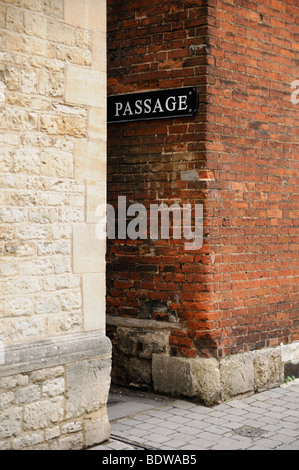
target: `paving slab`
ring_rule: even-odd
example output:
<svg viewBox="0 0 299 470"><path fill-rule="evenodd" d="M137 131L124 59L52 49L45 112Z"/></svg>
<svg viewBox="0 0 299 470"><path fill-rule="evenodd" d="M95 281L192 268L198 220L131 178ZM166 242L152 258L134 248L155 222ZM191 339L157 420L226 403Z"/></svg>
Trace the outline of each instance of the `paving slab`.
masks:
<svg viewBox="0 0 299 470"><path fill-rule="evenodd" d="M123 389L115 389L111 391L108 407L108 413L111 424L111 440L90 450L107 451L116 452L122 450L261 450L299 450L299 383L285 387L281 387L250 396L238 399L209 408L189 400L178 399L152 394Z"/></svg>

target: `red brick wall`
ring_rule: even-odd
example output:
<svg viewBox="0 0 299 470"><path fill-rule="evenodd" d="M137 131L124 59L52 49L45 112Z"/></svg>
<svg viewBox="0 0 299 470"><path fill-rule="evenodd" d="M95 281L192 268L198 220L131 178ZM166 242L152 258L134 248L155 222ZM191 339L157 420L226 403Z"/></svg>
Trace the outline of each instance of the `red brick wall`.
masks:
<svg viewBox="0 0 299 470"><path fill-rule="evenodd" d="M112 315L181 323L183 328L173 330L170 339L170 354L189 357L202 356L221 356L299 339L298 328L298 154L296 134L298 123L298 106L291 103L291 82L297 78L296 73L296 41L298 37L298 11L295 0L278 1L212 0L161 1L151 0L130 1L108 0L108 94L118 94L195 85L200 94L200 112L193 118L188 118L108 125L108 201L116 206L117 196L126 196L128 204L135 202L147 205L151 203L204 203L204 247L198 252L185 252L184 241L165 240L149 241L114 240L108 243L107 268L107 314ZM181 181L181 171L197 170L198 182Z"/></svg>
<svg viewBox="0 0 299 470"><path fill-rule="evenodd" d="M256 1L231 0L214 2L216 8L210 10L212 22L208 32L211 49L208 69L206 154L208 170L214 174L214 182L209 185L208 207L214 232L209 241L215 255L215 272L211 287L218 293L214 308L220 315L218 326L220 334L218 346L222 355L286 343L299 339L298 279L299 269L298 251L299 247L298 212L299 207L298 148L298 107L291 102L291 83L298 78L298 30L299 6L297 0L262 0Z"/></svg>

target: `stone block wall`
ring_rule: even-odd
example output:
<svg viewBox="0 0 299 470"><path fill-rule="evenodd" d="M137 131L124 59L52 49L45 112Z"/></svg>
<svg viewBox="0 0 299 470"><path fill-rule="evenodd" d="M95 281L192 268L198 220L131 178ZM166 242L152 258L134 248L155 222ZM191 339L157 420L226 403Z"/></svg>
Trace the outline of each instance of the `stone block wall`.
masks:
<svg viewBox="0 0 299 470"><path fill-rule="evenodd" d="M96 207L106 202L106 0L0 0L0 271L0 340L7 352L12 345L24 352L21 345L45 341L50 339L97 331L99 341L105 337L105 241L97 239L95 232L97 219L95 215ZM16 406L18 416L24 403L25 416L29 416L30 402L34 402L32 417L41 415L41 423L45 424L42 433L45 437L51 413L51 407L46 411L39 400L54 402L57 409L55 424L69 418L59 403L67 399L68 391L63 389L61 377L67 374L59 368L59 374L52 379L56 381L59 399L45 391L46 381L42 387L24 370L25 377L20 386L30 388L19 391L15 376L10 379L16 385L7 392L0 386L4 414L8 397L10 406ZM0 432L4 447L20 445L10 439L21 439L21 446L28 447L41 441L40 432L33 440L25 434L36 427L27 427L25 422L23 427L16 426L12 433ZM100 378L104 390L110 381L109 369L105 366L106 376ZM102 355L109 357L109 340ZM42 360L33 373L44 367ZM75 418L83 419L84 408ZM27 394L22 403L19 393ZM81 383L81 372L76 379ZM104 393L102 407L106 405ZM108 436L106 428L103 438Z"/></svg>

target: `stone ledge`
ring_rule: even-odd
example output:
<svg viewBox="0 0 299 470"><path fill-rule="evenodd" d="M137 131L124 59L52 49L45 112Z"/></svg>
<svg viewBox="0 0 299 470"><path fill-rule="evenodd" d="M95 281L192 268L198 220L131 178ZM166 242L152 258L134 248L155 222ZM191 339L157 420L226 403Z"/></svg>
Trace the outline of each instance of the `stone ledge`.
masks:
<svg viewBox="0 0 299 470"><path fill-rule="evenodd" d="M63 365L69 364L93 358L97 358L105 356L111 356L111 341L104 335L102 331L88 332L65 336L26 343L5 346L5 364L0 366L0 377L10 376L16 374Z"/></svg>
<svg viewBox="0 0 299 470"><path fill-rule="evenodd" d="M166 329L170 330L175 329L186 329L185 325L179 323L161 322L153 320L138 319L132 318L128 318L117 316L107 316L106 323L107 325L112 326L131 328L136 328L153 330Z"/></svg>

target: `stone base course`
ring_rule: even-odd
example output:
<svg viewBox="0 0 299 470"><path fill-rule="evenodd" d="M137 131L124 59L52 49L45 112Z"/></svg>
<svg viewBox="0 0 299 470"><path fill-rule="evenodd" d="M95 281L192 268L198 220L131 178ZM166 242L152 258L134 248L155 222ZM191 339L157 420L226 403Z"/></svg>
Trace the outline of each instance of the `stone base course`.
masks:
<svg viewBox="0 0 299 470"><path fill-rule="evenodd" d="M100 332L90 332L12 346L5 350L5 364L0 367L0 449L20 450L25 449L56 450L80 450L105 441L109 438L110 430L106 407L110 385L111 351L110 341Z"/></svg>
<svg viewBox="0 0 299 470"><path fill-rule="evenodd" d="M296 359L299 352L299 343L294 343L290 345L282 345L276 348L269 348L241 354L232 355L219 360L211 358L196 358L190 359L171 357L165 354L153 354L152 368L153 389L157 392L198 399L202 401L209 407L232 399L236 397L245 396L277 387L284 382L287 372L291 370L296 370Z"/></svg>

